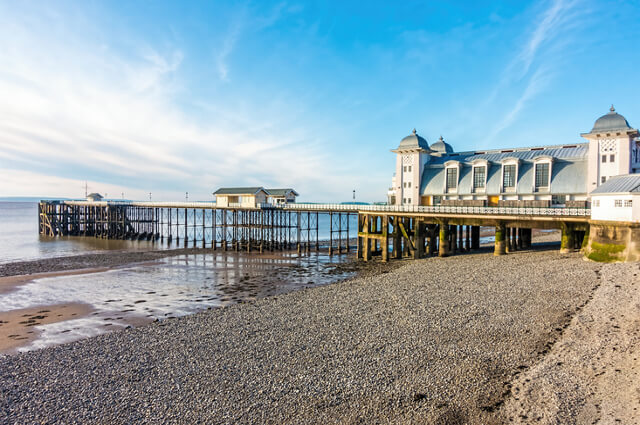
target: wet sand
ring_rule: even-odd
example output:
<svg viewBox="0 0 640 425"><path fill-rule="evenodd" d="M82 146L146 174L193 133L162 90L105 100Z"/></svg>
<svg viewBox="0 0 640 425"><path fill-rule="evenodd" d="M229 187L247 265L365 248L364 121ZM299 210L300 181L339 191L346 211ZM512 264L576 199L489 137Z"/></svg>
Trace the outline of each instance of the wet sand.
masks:
<svg viewBox="0 0 640 425"><path fill-rule="evenodd" d="M94 309L86 316L62 315L57 322L76 318L70 326L47 326L29 334L11 331L0 335L0 353L13 354L17 351L31 350L97 335L102 333L193 313L204 310L281 294L302 288L316 286L359 275L375 274L398 267L398 263L364 265L345 256L310 255L298 258L296 254L282 253L252 254L203 250L198 250L196 254L185 254L149 261L114 266L0 277L0 307L6 314L36 308L40 309L64 302L90 305ZM105 254L57 259L59 263L88 265L120 262L131 258L123 258L118 252ZM31 271L26 262L21 266L23 270ZM47 321L44 325L56 322Z"/></svg>
<svg viewBox="0 0 640 425"><path fill-rule="evenodd" d="M0 312L0 353L9 354L16 353L17 349L30 343L36 339L41 331L35 326L60 322L64 321L88 316L94 309L88 304L74 303L68 303L66 304L50 305Z"/></svg>
<svg viewBox="0 0 640 425"><path fill-rule="evenodd" d="M13 290L18 286L32 281L36 279L45 278L76 275L109 271L110 268L104 267L99 268L89 268L83 269L52 272L46 272L29 274L5 276L0 277L0 294L2 294Z"/></svg>

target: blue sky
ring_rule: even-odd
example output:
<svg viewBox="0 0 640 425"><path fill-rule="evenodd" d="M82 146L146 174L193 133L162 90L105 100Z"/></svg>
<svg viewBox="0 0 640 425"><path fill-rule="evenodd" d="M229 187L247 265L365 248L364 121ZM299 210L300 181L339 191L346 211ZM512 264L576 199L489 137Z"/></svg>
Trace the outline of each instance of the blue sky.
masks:
<svg viewBox="0 0 640 425"><path fill-rule="evenodd" d="M187 190L191 199L210 200L212 191L221 186L295 187L308 201L347 201L356 188L358 201L384 200L395 165L392 150L414 127L432 144L441 134L456 150L575 143L613 103L635 128L640 125L640 81L637 62L640 51L639 1L599 2L589 0L429 2L161 2L157 1L19 2L0 0L0 196L83 196L85 180L90 190L135 199L181 200Z"/></svg>

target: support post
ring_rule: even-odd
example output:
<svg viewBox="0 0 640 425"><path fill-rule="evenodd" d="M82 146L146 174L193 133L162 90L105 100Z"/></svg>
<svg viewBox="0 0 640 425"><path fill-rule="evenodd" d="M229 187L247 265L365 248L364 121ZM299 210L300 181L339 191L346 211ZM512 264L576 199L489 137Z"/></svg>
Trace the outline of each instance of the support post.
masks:
<svg viewBox="0 0 640 425"><path fill-rule="evenodd" d="M495 232L495 236L494 255L498 256L506 254L506 248L505 239L507 232L505 225L501 222L496 225Z"/></svg>
<svg viewBox="0 0 640 425"><path fill-rule="evenodd" d="M447 257L450 253L450 229L448 223L443 222L440 223L439 242L439 257Z"/></svg>
<svg viewBox="0 0 640 425"><path fill-rule="evenodd" d="M562 225L562 232L560 253L568 253L573 251L575 243L574 228L573 224L564 222Z"/></svg>

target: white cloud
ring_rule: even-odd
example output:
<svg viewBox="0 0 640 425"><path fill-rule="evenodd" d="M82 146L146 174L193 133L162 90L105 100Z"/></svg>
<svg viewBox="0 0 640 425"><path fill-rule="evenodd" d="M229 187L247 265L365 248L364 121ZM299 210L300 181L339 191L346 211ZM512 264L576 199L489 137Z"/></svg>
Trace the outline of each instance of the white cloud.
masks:
<svg viewBox="0 0 640 425"><path fill-rule="evenodd" d="M49 15L45 10L40 18L0 7L0 172L0 196L77 196L85 180L90 180L95 189L144 199L149 191L178 199L187 191L206 200L217 186L251 184L293 186L310 199L331 199L348 172L331 178L321 174L333 162L315 146L315 140L300 144L304 130L276 125L252 110L233 109L238 106L221 99L212 102L210 110L224 110L234 120L226 124L220 120L195 119L181 110L175 98L182 65L186 59L182 50L175 48L162 49L144 44L130 52L118 52L104 43L102 35L96 36L91 29L73 22L50 22L63 17ZM232 51L240 31L239 23L229 34L220 56L220 78L228 78L226 59ZM269 116L291 116L288 110L275 110ZM237 122L247 123L240 131L232 126Z"/></svg>

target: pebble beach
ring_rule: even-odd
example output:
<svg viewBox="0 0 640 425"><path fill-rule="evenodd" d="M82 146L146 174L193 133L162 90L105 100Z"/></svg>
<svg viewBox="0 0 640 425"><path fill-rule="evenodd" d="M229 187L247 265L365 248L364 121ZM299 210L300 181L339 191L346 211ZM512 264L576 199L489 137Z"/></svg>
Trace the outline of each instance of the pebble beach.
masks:
<svg viewBox="0 0 640 425"><path fill-rule="evenodd" d="M581 385L590 389L590 376L600 372L573 361L555 359L581 355L557 348L571 346L583 314L606 307L596 304L610 302L603 294L612 289L626 291L628 316L619 319L635 337L625 339L624 362L635 369L638 325L637 264L603 265L584 261L579 253L561 256L554 248L495 257L488 251L451 257L398 262L392 267L375 266L354 279L214 309L189 316L160 321L67 344L0 358L0 423L10 423L488 423L526 422L533 416L546 423L572 423L558 418L586 417L595 420L604 414L593 406L615 395L610 391L595 392L568 410L553 409L543 402L553 396L552 382L563 381L559 373L572 373L573 368L583 368ZM602 326L611 326L611 336L599 342L604 356L612 351L608 345L618 344L614 323L606 318ZM570 371L541 367L552 358ZM621 359L600 362L614 374ZM611 406L606 414L622 414Z"/></svg>

